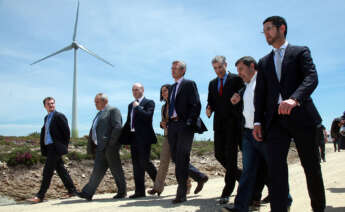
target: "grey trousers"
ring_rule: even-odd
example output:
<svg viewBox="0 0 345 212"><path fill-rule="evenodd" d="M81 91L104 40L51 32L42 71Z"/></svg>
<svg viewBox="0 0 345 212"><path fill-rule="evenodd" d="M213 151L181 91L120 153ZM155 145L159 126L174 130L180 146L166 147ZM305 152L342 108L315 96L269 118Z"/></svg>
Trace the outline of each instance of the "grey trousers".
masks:
<svg viewBox="0 0 345 212"><path fill-rule="evenodd" d="M118 189L119 194L126 194L126 183L119 154L119 150L121 146L119 143L114 146L110 146L106 147L103 151L96 151L96 155L95 159L94 166L91 176L88 183L84 187L81 192L91 197L92 197L96 191L96 190L104 176L109 167L113 176Z"/></svg>

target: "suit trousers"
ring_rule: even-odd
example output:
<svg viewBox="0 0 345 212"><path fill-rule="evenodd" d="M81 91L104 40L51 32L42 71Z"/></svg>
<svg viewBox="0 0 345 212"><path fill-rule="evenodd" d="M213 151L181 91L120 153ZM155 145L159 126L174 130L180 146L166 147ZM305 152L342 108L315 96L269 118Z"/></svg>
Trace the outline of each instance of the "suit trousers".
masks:
<svg viewBox="0 0 345 212"><path fill-rule="evenodd" d="M151 148L151 144L141 144L139 140L139 142L134 142L134 140L131 144L131 155L133 167L134 180L135 184L135 194L141 195L145 195L145 170L154 183L155 180L157 175L157 171L154 165L151 161L150 158ZM135 135L132 135L130 140L135 139Z"/></svg>
<svg viewBox="0 0 345 212"><path fill-rule="evenodd" d="M293 138L305 173L309 195L311 200L311 205L314 212L323 212L325 208L325 193L321 169L318 157L318 144L316 141L316 126L302 127L290 122L288 116L275 115L273 119L270 127L266 132L264 144L267 153L266 157L269 176L269 188L271 208L272 212L286 212L287 210L288 201L287 197L289 193L288 178L287 156L291 140Z"/></svg>
<svg viewBox="0 0 345 212"><path fill-rule="evenodd" d="M54 144L50 144L46 146L47 148L47 157L45 165L43 169L43 177L40 189L36 196L41 199L44 199L46 193L50 185L53 174L55 169L61 179L64 185L70 194L71 194L76 191L76 189L70 176L64 165L63 161L60 155L56 152L55 146Z"/></svg>
<svg viewBox="0 0 345 212"><path fill-rule="evenodd" d="M118 142L115 146L107 146L104 150L95 152L95 158L93 170L90 178L88 183L83 187L82 192L87 196L92 197L96 191L96 190L103 178L109 168L113 176L118 189L118 194L126 194L126 183L119 154L119 150L121 146Z"/></svg>
<svg viewBox="0 0 345 212"><path fill-rule="evenodd" d="M190 154L194 136L194 132L193 132L191 127L186 125L183 121L170 121L168 127L168 141L170 146L170 150L172 159L175 164L175 173L178 185L177 191L176 198L186 198L188 175L193 179L198 182L207 176L202 173L196 168L190 164Z"/></svg>
<svg viewBox="0 0 345 212"><path fill-rule="evenodd" d="M240 171L237 164L238 156L238 144L234 135L236 135L235 128L230 126L230 127L226 129L222 130L218 130L214 131L214 148L215 156L219 163L224 167L226 171L224 179L225 183L222 193L221 197L230 197L234 189L236 180L239 181L241 176L241 169Z"/></svg>

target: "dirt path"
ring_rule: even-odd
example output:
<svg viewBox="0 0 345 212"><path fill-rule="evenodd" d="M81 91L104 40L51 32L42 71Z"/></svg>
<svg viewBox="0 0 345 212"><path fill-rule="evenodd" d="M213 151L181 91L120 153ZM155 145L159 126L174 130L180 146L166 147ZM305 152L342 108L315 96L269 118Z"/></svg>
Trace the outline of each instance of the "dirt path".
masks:
<svg viewBox="0 0 345 212"><path fill-rule="evenodd" d="M217 211L221 206L217 205L217 198L223 186L223 178L218 178L210 180L205 186L201 194L188 196L188 201L182 204L176 206L171 204L171 201L174 197L176 190L176 186L167 186L161 197L151 196L136 200L125 199L116 201L111 198L113 194L95 195L93 202L87 202L78 198L73 198L61 200L50 200L37 205L21 204L4 206L0 206L0 212L66 212L111 212L115 211L119 212L138 211L142 212L150 211L154 212L163 211L195 211L202 212ZM321 163L325 185L327 202L327 207L326 212L345 212L345 151L338 153L329 152L327 155L327 163ZM290 212L306 212L311 211L309 196L307 192L304 172L299 162L289 166L290 182L291 193L294 201ZM269 205L265 205L260 208L260 212L265 212L269 211ZM232 196L230 202L234 202L234 196ZM197 184L193 183L193 190ZM329 144L327 148L332 148ZM266 189L263 194L266 195Z"/></svg>

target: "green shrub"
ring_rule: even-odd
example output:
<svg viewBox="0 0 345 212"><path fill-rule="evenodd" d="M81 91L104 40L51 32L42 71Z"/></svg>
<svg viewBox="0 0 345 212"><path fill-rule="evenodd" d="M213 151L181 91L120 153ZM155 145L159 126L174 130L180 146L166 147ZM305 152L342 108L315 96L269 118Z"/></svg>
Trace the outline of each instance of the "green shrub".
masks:
<svg viewBox="0 0 345 212"><path fill-rule="evenodd" d="M90 155L88 155L84 153L73 151L71 153L70 151L67 155L66 153L66 157L67 157L71 160L79 161L84 160L92 159L92 156Z"/></svg>
<svg viewBox="0 0 345 212"><path fill-rule="evenodd" d="M13 149L11 153L3 154L2 155L3 160L9 165L7 166L16 166L22 164L22 165L31 166L40 162L43 163L45 160L39 153L38 151L33 151L26 147L20 147L20 148Z"/></svg>
<svg viewBox="0 0 345 212"><path fill-rule="evenodd" d="M29 137L36 138L40 138L40 133L36 131L31 133L27 136Z"/></svg>

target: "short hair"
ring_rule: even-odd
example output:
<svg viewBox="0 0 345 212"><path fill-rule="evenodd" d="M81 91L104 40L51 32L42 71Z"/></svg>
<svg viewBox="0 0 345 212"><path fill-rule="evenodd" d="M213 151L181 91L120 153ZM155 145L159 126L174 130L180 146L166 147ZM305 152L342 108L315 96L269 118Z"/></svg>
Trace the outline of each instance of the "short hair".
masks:
<svg viewBox="0 0 345 212"><path fill-rule="evenodd" d="M253 63L254 64L254 68L256 71L257 67L257 63L255 59L253 57L249 56L245 56L243 57L242 57L236 61L235 66L236 66L241 62L245 65L249 67L251 67L249 66Z"/></svg>
<svg viewBox="0 0 345 212"><path fill-rule="evenodd" d="M172 62L173 66L175 64L177 64L180 69L184 69L186 72L186 63L182 61L176 60Z"/></svg>
<svg viewBox="0 0 345 212"><path fill-rule="evenodd" d="M160 91L160 101L163 101L164 99L162 95L162 90L164 87L168 89L169 90L171 86L170 84L165 84L161 86Z"/></svg>
<svg viewBox="0 0 345 212"><path fill-rule="evenodd" d="M99 93L95 96L98 97L103 101L106 102L108 102L108 98L106 94L102 93Z"/></svg>
<svg viewBox="0 0 345 212"><path fill-rule="evenodd" d="M278 28L282 25L285 25L285 30L286 28L284 35L286 38L288 27L287 28L287 24L286 20L283 17L279 16L273 16L266 18L263 23L264 24L268 22L272 22L272 24Z"/></svg>
<svg viewBox="0 0 345 212"><path fill-rule="evenodd" d="M45 99L44 97L43 104L45 107L45 102L50 100L54 100L54 104L55 103L55 99L52 97L46 97Z"/></svg>
<svg viewBox="0 0 345 212"><path fill-rule="evenodd" d="M135 86L141 87L144 91L144 87L143 84L142 84L138 82L137 82L135 83L134 83L132 87Z"/></svg>
<svg viewBox="0 0 345 212"><path fill-rule="evenodd" d="M224 56L215 56L212 60L212 64L217 63L221 63L222 65L226 63L226 57Z"/></svg>

